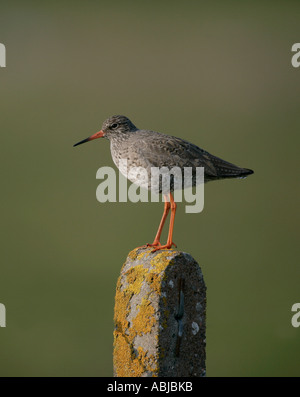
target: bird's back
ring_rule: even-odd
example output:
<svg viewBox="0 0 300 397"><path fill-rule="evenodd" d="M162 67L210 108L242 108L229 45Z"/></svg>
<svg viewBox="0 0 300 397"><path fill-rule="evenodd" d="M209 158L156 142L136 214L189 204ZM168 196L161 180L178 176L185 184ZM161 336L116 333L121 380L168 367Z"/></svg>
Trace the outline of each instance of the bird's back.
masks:
<svg viewBox="0 0 300 397"><path fill-rule="evenodd" d="M120 145L123 146L122 154L127 158L136 166L143 167L148 169L152 167L167 167L170 169L174 167L179 167L182 169L185 167L192 167L194 170L197 167L204 167L204 176L205 182L213 180L228 178L234 178L245 177L253 173L252 170L241 168L220 158L213 155L193 144L183 139L167 135L152 131L144 130L138 130L130 134L127 141Z"/></svg>

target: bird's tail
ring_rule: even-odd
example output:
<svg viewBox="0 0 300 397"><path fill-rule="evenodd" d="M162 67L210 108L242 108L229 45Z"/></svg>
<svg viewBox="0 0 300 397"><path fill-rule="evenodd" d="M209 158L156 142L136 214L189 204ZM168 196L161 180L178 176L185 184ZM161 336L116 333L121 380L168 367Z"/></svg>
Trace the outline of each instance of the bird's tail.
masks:
<svg viewBox="0 0 300 397"><path fill-rule="evenodd" d="M249 175L253 174L254 172L253 170L239 167L233 164L214 156L210 156L210 160L213 165L215 173L214 177L217 179L238 178L245 178Z"/></svg>

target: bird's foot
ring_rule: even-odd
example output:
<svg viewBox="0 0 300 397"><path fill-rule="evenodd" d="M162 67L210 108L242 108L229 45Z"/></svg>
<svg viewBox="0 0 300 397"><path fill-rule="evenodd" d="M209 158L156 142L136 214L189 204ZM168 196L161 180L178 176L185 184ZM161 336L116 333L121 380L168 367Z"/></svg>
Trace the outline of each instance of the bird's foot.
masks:
<svg viewBox="0 0 300 397"><path fill-rule="evenodd" d="M156 247L161 246L161 243L158 241L154 240L154 242L152 244L148 243L139 247L136 248L138 249L143 249L151 247Z"/></svg>
<svg viewBox="0 0 300 397"><path fill-rule="evenodd" d="M164 245L163 245L158 241L154 241L152 244L148 243L142 246L136 248L138 249L153 248L153 249L151 252L153 253L159 250L166 249L171 249L173 245L176 249L177 247L177 246L174 242L168 243Z"/></svg>
<svg viewBox="0 0 300 397"><path fill-rule="evenodd" d="M159 250L166 249L171 249L173 245L176 249L177 247L177 245L173 242L170 243L168 243L164 245L159 244L159 245L154 248L151 252L153 253Z"/></svg>
<svg viewBox="0 0 300 397"><path fill-rule="evenodd" d="M151 244L148 243L146 246L149 247L157 247L161 246L161 243L159 241L155 241Z"/></svg>

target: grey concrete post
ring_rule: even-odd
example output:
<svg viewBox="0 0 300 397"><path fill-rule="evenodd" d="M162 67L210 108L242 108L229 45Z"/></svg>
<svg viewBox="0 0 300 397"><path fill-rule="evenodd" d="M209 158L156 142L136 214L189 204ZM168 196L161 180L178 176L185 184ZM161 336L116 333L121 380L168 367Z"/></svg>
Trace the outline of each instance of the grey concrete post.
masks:
<svg viewBox="0 0 300 397"><path fill-rule="evenodd" d="M201 270L198 264L189 254L174 250L162 250L152 253L150 248L145 249L136 249L130 252L125 263L122 267L116 290L114 320L115 324L114 337L114 376L119 377L162 377L166 376L177 377L196 377L205 376L206 340L205 332L206 310L206 288Z"/></svg>

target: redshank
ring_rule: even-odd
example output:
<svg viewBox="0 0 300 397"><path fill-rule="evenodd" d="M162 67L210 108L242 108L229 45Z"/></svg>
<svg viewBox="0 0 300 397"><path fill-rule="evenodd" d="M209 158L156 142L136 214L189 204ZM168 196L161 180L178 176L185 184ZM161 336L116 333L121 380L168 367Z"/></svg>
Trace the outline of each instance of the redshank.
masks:
<svg viewBox="0 0 300 397"><path fill-rule="evenodd" d="M197 184L194 175L197 167L204 167L204 182L228 178L243 178L253 173L250 169L242 168L219 158L213 155L193 144L183 139L148 130L138 129L127 117L120 115L116 115L105 120L100 131L89 137L75 144L74 146L102 137L109 139L112 158L115 164L122 174L122 160L127 160L127 166L129 171L131 167L142 167L147 170L149 177L148 189L152 189L150 175L151 167L166 167L171 170L174 167L179 167L183 171L185 167L192 167L193 175L193 180L192 185ZM164 249L170 249L173 245L176 246L173 242L173 232L175 215L177 206L174 200L172 193L174 187L171 182L170 191L164 194L164 211L153 243L145 246L153 247L153 251ZM167 242L164 246L160 243L161 233L170 209L171 211L170 222ZM156 186L161 194L161 186ZM135 179L130 181L138 183Z"/></svg>

